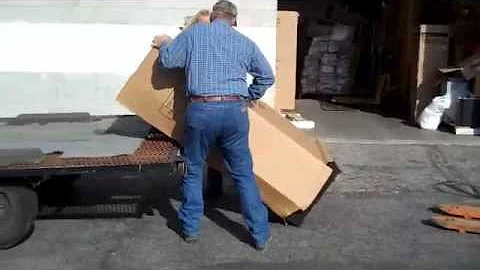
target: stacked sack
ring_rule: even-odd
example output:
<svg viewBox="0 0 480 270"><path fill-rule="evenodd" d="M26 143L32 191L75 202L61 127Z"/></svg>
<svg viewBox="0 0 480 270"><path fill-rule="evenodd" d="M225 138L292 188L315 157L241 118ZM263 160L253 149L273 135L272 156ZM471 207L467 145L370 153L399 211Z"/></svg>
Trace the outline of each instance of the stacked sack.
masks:
<svg viewBox="0 0 480 270"><path fill-rule="evenodd" d="M307 54L305 57L301 80L302 94L346 94L350 91L353 80L354 72L352 72L355 52L355 48L352 42L353 40L354 29L349 26L337 24L333 26L325 25L314 25L309 28L308 33L313 39Z"/></svg>

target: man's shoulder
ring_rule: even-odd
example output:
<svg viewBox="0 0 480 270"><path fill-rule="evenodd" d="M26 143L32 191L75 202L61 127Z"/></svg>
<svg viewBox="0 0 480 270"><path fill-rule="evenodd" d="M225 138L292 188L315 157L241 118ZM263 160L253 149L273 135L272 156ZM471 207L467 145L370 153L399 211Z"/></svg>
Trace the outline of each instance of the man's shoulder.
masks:
<svg viewBox="0 0 480 270"><path fill-rule="evenodd" d="M209 30L209 25L206 23L197 23L193 25L192 25L185 29L184 29L182 34L186 35L187 36L191 36L204 33Z"/></svg>
<svg viewBox="0 0 480 270"><path fill-rule="evenodd" d="M256 46L255 42L247 36L241 32L237 29L233 28L231 28L233 35L240 40L245 44L249 46Z"/></svg>

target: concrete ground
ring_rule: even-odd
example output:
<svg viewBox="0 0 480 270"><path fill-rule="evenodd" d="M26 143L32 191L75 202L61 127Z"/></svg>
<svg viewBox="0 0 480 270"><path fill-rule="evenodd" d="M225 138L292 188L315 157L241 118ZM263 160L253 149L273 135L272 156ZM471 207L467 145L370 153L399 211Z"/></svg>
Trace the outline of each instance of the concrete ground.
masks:
<svg viewBox="0 0 480 270"><path fill-rule="evenodd" d="M358 111L320 111L317 101L299 101L298 107L305 117L317 121L317 130L312 132L326 141L342 171L300 227L286 226L279 223L271 223L273 239L268 249L262 252L255 251L248 243L248 235L242 224L236 199L230 184L226 188L226 194L221 200L208 206L203 221L202 238L198 244L184 244L176 232L174 209L178 207L178 191L175 180L168 182L153 175L148 181L155 181L157 186L153 191L157 200L153 216L145 216L141 219L51 220L39 220L34 233L26 242L12 249L0 252L0 269L185 269L196 268L219 269L252 269L395 268L399 269L438 268L479 268L480 237L474 234L463 234L432 227L426 222L433 214L429 208L440 203L480 203L480 178L480 152L478 137L459 137L444 133L426 132L404 125L400 121Z"/></svg>
<svg viewBox="0 0 480 270"><path fill-rule="evenodd" d="M331 104L314 100L298 100L296 106L297 110L301 111L305 118L315 121L316 125L315 129L310 133L322 137L326 142L337 143L383 144L415 144L444 145L471 145L480 146L480 141L478 136L460 136L444 131L436 131L422 130L418 128L407 124L402 120L395 118L387 117L369 112Z"/></svg>

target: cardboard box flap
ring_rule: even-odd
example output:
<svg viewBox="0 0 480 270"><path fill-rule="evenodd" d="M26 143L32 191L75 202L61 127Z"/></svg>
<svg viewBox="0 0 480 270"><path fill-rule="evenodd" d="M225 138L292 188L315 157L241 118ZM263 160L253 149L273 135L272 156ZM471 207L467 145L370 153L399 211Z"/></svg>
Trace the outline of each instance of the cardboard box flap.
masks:
<svg viewBox="0 0 480 270"><path fill-rule="evenodd" d="M271 210L279 216L285 218L294 213L300 210L299 206L290 200L284 195L277 190L266 181L256 175L256 181L262 196L263 201L268 205ZM223 173L226 173L226 168L223 163L223 158L220 152L214 151L208 159L208 166L217 170Z"/></svg>
<svg viewBox="0 0 480 270"><path fill-rule="evenodd" d="M299 207L293 202L280 193L274 188L266 181L257 177L257 183L261 192L262 199L263 199L266 205L268 205L271 210L279 216L285 218L298 211Z"/></svg>
<svg viewBox="0 0 480 270"><path fill-rule="evenodd" d="M327 166L322 155L318 154L318 146L314 144L310 146L306 145L302 140L309 140L306 136L298 136L304 132L295 129L291 123L266 105L264 106L257 106L250 110L250 123L252 132L250 134L250 146L254 160L254 170L256 174L260 176L268 175L269 184L280 193L287 197L297 205L300 209L305 210L309 206L323 186L331 173L331 169Z"/></svg>
<svg viewBox="0 0 480 270"><path fill-rule="evenodd" d="M157 60L158 56L158 50L152 48L136 71L129 79L117 97L117 101L131 111L139 116L144 120L164 133L168 136L180 142L183 132L183 125L184 109L186 105L186 100L184 94L184 82L185 78L183 70L175 69L163 69L159 68Z"/></svg>
<svg viewBox="0 0 480 270"><path fill-rule="evenodd" d="M322 189L332 172L331 168L326 165L328 161L328 155L321 143L298 130L287 120L274 110L264 103L259 102L260 105L249 108L250 128L249 140L254 164L254 170L263 199L273 212L284 218L295 212L307 209ZM157 64L158 51L152 48L138 69L131 77L118 95L117 100L124 106L167 135L181 143L183 135L183 120L186 101L183 88L184 77L182 72L160 69ZM223 166L223 159L218 157L209 160L209 165L218 168Z"/></svg>
<svg viewBox="0 0 480 270"><path fill-rule="evenodd" d="M262 106L261 110L256 110L257 113L267 120L279 130L287 136L293 141L297 144L302 147L316 157L320 159L325 163L331 162L332 159L326 148L319 140L308 135L303 131L297 128L289 121L283 117L282 117L280 113L272 109L265 104L259 101L259 106Z"/></svg>

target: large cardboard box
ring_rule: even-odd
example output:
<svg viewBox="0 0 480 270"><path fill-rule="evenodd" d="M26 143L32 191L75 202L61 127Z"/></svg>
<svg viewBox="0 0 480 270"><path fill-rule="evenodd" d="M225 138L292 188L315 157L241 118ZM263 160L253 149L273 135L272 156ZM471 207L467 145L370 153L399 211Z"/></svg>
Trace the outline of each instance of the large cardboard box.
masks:
<svg viewBox="0 0 480 270"><path fill-rule="evenodd" d="M295 109L296 81L297 46L297 37L298 13L293 11L277 11L277 34L276 71L275 107L278 111L283 110L291 110Z"/></svg>
<svg viewBox="0 0 480 270"><path fill-rule="evenodd" d="M288 121L272 108L262 102L248 110L251 124L250 133L250 143L254 164L254 169L263 199L270 209L280 216L285 218L298 211L306 210L312 203L333 172L326 164L330 159L326 150L319 141L298 130ZM148 54L137 70L130 78L119 94L117 100L127 108L164 133L181 143L183 130L183 119L186 102L183 89L184 81L183 72L176 70L161 70L157 65L158 50L152 49ZM219 165L218 158L210 162L211 167Z"/></svg>
<svg viewBox="0 0 480 270"><path fill-rule="evenodd" d="M447 25L420 25L420 33L418 57L417 86L415 99L414 115L416 120L426 106L431 102L438 88L439 82L441 77L438 69L447 66L448 62L449 36L449 29Z"/></svg>

